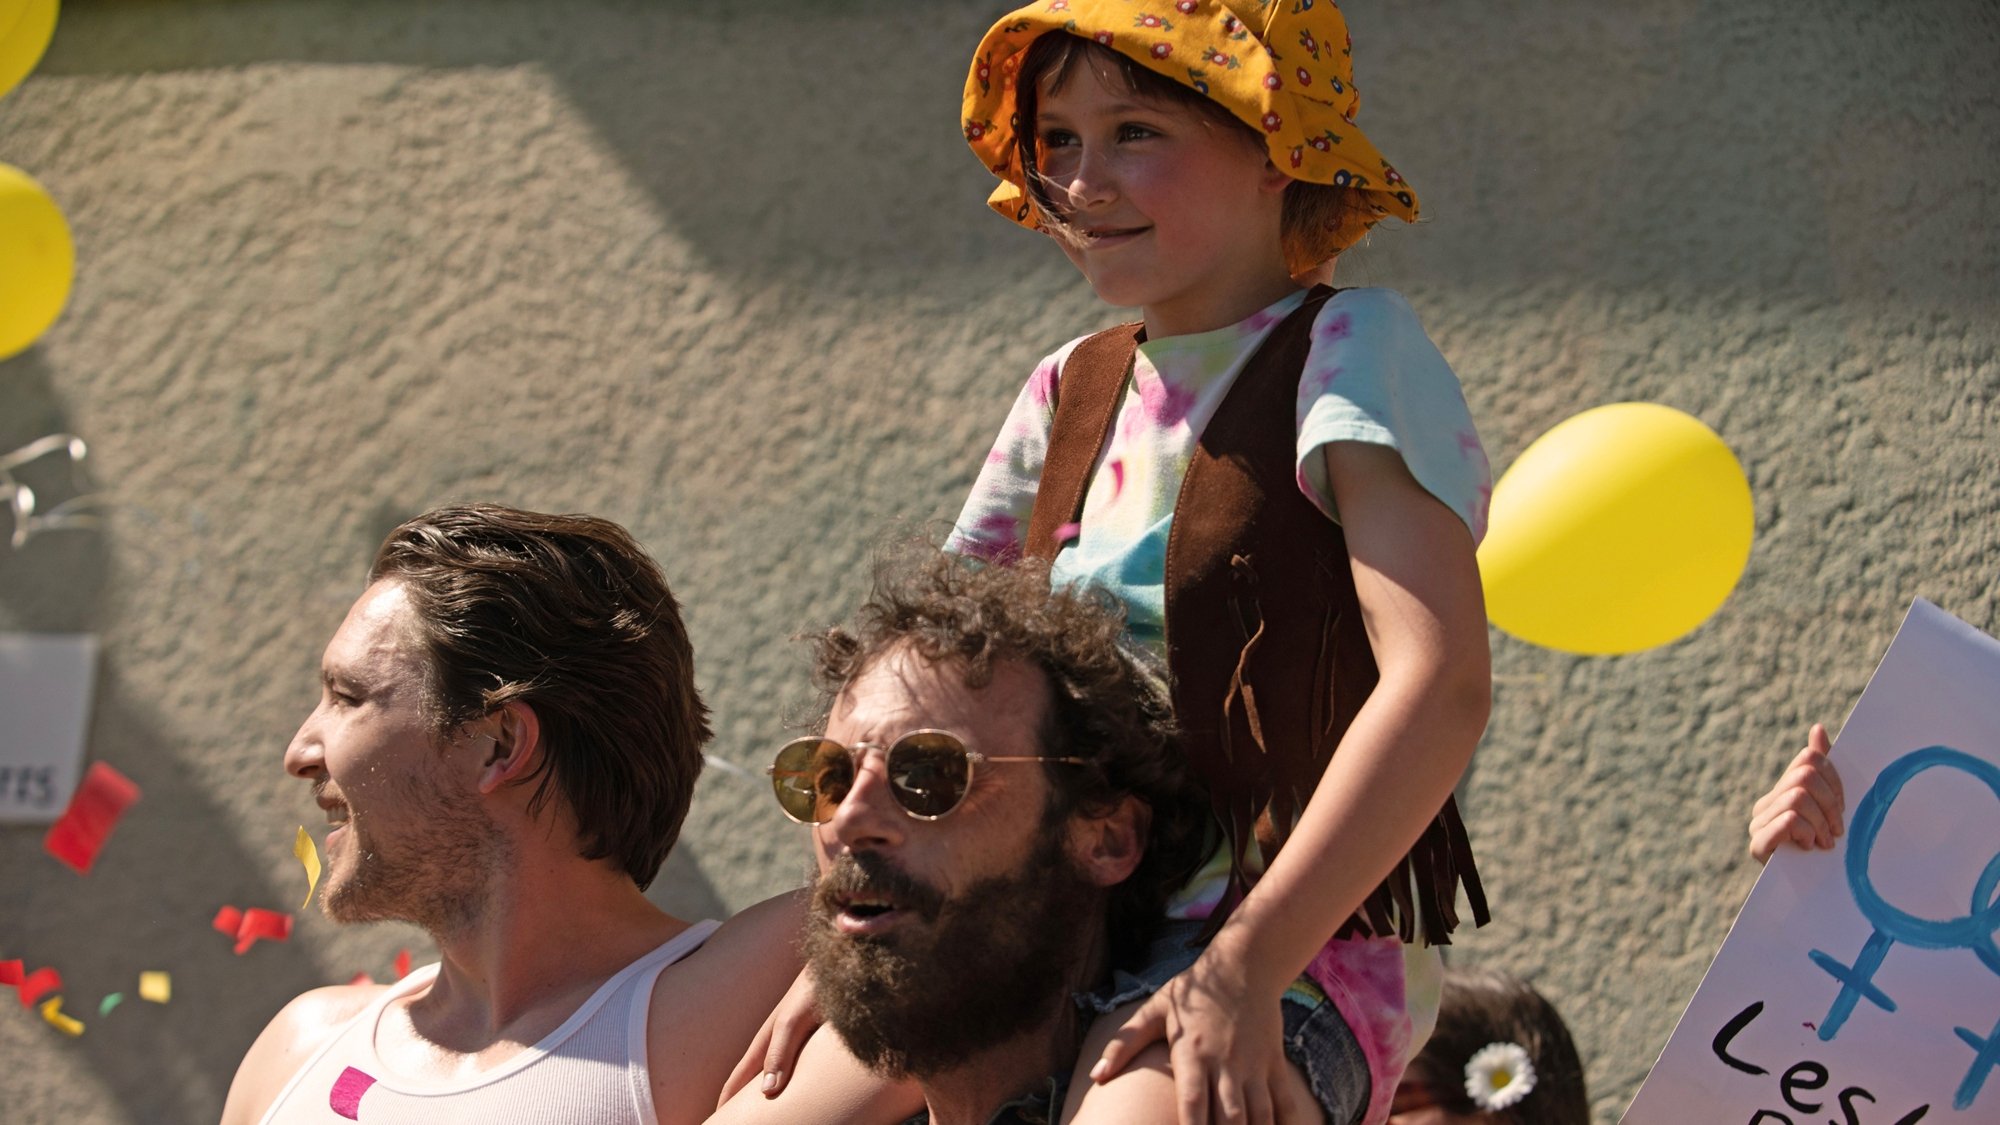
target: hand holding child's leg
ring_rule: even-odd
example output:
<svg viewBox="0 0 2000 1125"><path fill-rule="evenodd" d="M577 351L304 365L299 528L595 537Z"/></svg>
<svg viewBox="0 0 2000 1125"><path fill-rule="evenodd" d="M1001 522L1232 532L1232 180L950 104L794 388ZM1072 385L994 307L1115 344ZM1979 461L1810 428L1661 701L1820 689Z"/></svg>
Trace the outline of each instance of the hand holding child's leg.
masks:
<svg viewBox="0 0 2000 1125"><path fill-rule="evenodd" d="M1749 826L1749 853L1760 863L1766 862L1781 843L1788 841L1802 848L1831 848L1843 830L1844 790L1829 756L1830 745L1822 725L1813 724L1807 744L1792 761L1771 791L1756 800Z"/></svg>
<svg viewBox="0 0 2000 1125"><path fill-rule="evenodd" d="M1164 1120L1172 1112L1182 1125L1318 1122L1324 1117L1284 1050L1283 1021L1277 1001L1284 989L1261 988L1212 946L1197 961L1142 1004L1100 1019L1078 1062L1080 1068L1102 1048L1086 1084L1071 1096L1070 1122ZM1160 1071L1163 1042L1172 1085Z"/></svg>

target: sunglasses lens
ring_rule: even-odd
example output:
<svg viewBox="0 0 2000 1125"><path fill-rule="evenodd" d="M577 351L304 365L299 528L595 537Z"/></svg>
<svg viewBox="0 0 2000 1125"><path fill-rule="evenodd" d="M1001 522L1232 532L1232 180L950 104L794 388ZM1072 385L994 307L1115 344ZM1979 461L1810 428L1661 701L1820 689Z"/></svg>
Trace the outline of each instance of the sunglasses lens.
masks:
<svg viewBox="0 0 2000 1125"><path fill-rule="evenodd" d="M910 812L922 817L939 817L952 810L963 798L969 785L970 765L965 747L956 737L942 732L921 732L905 736L892 747L888 757L889 780L896 799Z"/></svg>
<svg viewBox="0 0 2000 1125"><path fill-rule="evenodd" d="M827 740L808 738L796 740L782 748L774 761L772 772L774 791L783 809L796 820L816 824L828 821L852 785L852 761L844 747Z"/></svg>

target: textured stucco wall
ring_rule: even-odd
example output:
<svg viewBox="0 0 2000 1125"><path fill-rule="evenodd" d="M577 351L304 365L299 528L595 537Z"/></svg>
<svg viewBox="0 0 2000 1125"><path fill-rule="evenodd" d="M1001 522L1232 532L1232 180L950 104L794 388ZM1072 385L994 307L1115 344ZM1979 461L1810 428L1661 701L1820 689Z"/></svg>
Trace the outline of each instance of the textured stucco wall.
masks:
<svg viewBox="0 0 2000 1125"><path fill-rule="evenodd" d="M1043 350L1112 318L1049 249L984 212L985 177L955 136L961 65L995 3L268 3L71 3L38 74L0 104L0 158L40 177L76 228L80 277L68 314L35 350L0 365L0 450L56 428L83 434L118 512L107 531L48 536L0 557L0 628L96 630L106 645L90 748L147 790L87 881L41 856L38 829L0 828L0 955L60 966L80 1007L155 966L176 973L172 1006L128 1005L71 1042L19 1009L0 1018L0 1116L9 1121L174 1121L212 1118L241 1049L288 995L386 962L411 933L302 921L295 940L236 959L206 923L218 903L287 905L300 891L288 835L314 811L277 756L313 696L317 650L341 617L374 541L400 517L447 499L484 498L619 518L654 548L688 605L725 760L756 768L802 695L791 631L837 614L858 592L869 540L890 520L948 517L1019 382ZM1734 443L1757 491L1757 542L1743 586L1710 626L1669 649L1614 661L1566 658L1495 635L1497 706L1466 797L1499 919L1456 954L1530 974L1573 1020L1604 1121L1630 1098L1751 882L1741 822L1809 721L1844 715L1914 594L1992 631L2000 626L1992 579L2000 516L2000 217L1991 186L2000 167L2000 16L1983 0L1885 5L1765 1L1351 4L1366 128L1424 195L1426 224L1382 233L1342 265L1342 280L1403 288L1461 374L1497 467L1548 426L1590 404L1644 398L1695 412ZM790 884L803 868L799 838L756 784L711 770L661 896L689 912L739 906Z"/></svg>

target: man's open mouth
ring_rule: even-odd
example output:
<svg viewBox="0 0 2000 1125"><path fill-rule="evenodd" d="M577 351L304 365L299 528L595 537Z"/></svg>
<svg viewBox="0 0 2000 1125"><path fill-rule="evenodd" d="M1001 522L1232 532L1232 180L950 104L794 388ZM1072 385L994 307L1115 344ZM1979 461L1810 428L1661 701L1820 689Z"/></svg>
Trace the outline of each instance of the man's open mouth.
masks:
<svg viewBox="0 0 2000 1125"><path fill-rule="evenodd" d="M831 921L836 931L849 936L877 936L896 926L908 913L891 897L876 892L836 896Z"/></svg>
<svg viewBox="0 0 2000 1125"><path fill-rule="evenodd" d="M871 937L885 934L912 918L934 919L943 904L943 894L913 879L877 856L842 856L820 880L814 891L814 908L834 932L851 937Z"/></svg>
<svg viewBox="0 0 2000 1125"><path fill-rule="evenodd" d="M327 824L336 830L348 823L351 817L351 808L343 801L328 797L322 792L316 792L314 798L325 815Z"/></svg>

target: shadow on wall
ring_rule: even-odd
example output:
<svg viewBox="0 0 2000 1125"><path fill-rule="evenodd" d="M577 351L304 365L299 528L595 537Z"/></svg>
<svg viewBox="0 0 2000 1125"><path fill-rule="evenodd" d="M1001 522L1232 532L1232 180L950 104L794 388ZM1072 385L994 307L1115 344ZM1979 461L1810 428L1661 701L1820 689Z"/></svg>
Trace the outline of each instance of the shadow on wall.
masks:
<svg viewBox="0 0 2000 1125"><path fill-rule="evenodd" d="M109 560L100 533L93 530L53 530L32 535L19 551L9 546L16 529L4 498L0 498L0 629L37 632L90 632L103 624L102 595ZM53 389L51 374L34 348L0 365L0 394L4 394L5 411L0 411L0 456L20 448L47 435L70 432L67 415ZM23 478L20 482L36 487L43 511L67 496L50 496L41 481ZM89 478L88 462L76 467L80 486ZM20 470L44 467L38 460ZM59 456L42 459L53 465Z"/></svg>
<svg viewBox="0 0 2000 1125"><path fill-rule="evenodd" d="M225 818L146 709L125 694L112 653L100 661L91 719L90 754L130 776L144 791L88 876L74 876L41 851L45 825L0 826L0 868L14 876L0 881L0 912L6 956L24 958L30 969L53 964L65 975L64 1010L84 1020L89 1031L72 1046L134 1121L182 1121L213 1115L246 1042L199 1031L225 1025L224 998L245 993L286 997L323 983L305 950L291 945L261 947L239 960L220 933L207 942L189 942L187 934L203 934L220 903L269 906L295 892L270 886L263 862L241 849ZM108 529L47 531L13 551L0 539L0 628L44 632L99 631L108 615ZM0 449L12 449L46 433L68 430L67 418L36 351L0 365L8 410L0 415ZM101 1019L95 1006L108 991L134 992L139 971L163 968L173 972L176 997L166 1009L134 1001ZM176 856L174 885L159 886L149 865L119 863L120 854ZM158 962L161 949L176 950L171 965Z"/></svg>
<svg viewBox="0 0 2000 1125"><path fill-rule="evenodd" d="M872 289L920 287L969 253L1041 264L1040 245L981 214L977 204L992 183L958 138L957 104L964 77L962 53L975 43L999 6L992 3L924 3L866 2L827 6L754 0L712 5L486 3L448 0L418 5L389 2L201 3L168 5L122 2L70 7L38 75L121 74L240 67L271 63L380 64L425 69L533 66L551 75L656 204L659 215L720 274L822 287L841 277L865 278ZM753 33L762 39L755 56L743 50Z"/></svg>
<svg viewBox="0 0 2000 1125"><path fill-rule="evenodd" d="M1987 187L1996 165L1988 133L2000 83L1989 54L2000 42L2000 21L1991 5L1944 3L1922 9L1853 4L1764 6L1708 0L1640 51L1658 57L1658 78L1618 124L1610 165L1582 177L1598 220L1575 232L1589 262L1617 263L1612 281L1651 281L1666 262L1696 285L1858 299L1898 298L1929 303L1991 298L2000 292L2000 265L1987 257L2000 218Z"/></svg>
<svg viewBox="0 0 2000 1125"><path fill-rule="evenodd" d="M1344 265L1351 281L1502 288L1546 283L1559 292L1585 287L1734 293L1752 301L1797 297L1870 303L1891 298L1927 304L1990 301L2000 290L2000 213L1987 186L2000 168L1990 137L2000 118L2000 72L1989 63L2000 42L2000 9L1978 0L1895 7L1844 0L1810 6L1698 0L1604 6L1513 5L1500 15L1455 0L1347 6L1364 106L1360 122L1421 191L1428 232L1386 227Z"/></svg>
<svg viewBox="0 0 2000 1125"><path fill-rule="evenodd" d="M1451 0L1349 14L1360 48L1367 128L1420 183L1430 221L1451 226L1450 237L1413 238L1391 229L1354 254L1353 277L1410 275L1464 284L1592 283L1628 288L1664 282L1858 299L1952 300L2000 288L2000 267L1986 254L2000 226L1986 183L1995 167L1988 135L2000 76L1985 60L2000 37L2000 15L1980 0L1948 0L1917 14L1848 0L1799 13L1791 5L1681 0L1579 22L1563 7L1509 14L1505 41ZM975 206L992 184L960 142L956 110L966 54L1006 0L936 0L921 7L870 0L828 7L790 0L742 0L726 5L333 2L157 4L122 0L70 8L39 74L174 72L288 62L439 68L537 67L551 76L656 205L657 214L720 275L820 289L852 280L875 294L920 289L975 258L1002 271L1047 265L1045 250Z"/></svg>
<svg viewBox="0 0 2000 1125"><path fill-rule="evenodd" d="M326 983L305 945L261 943L239 958L226 937L209 929L220 904L294 909L299 886L272 887L263 861L240 848L224 811L213 803L149 713L125 694L109 659L99 675L92 716L91 755L130 776L143 792L86 878L58 869L50 876L0 881L0 916L6 919L7 956L58 967L65 979L64 1010L85 1021L87 1033L67 1045L134 1122L202 1120L214 1116L249 1039L216 1032L238 1023L235 996L286 998ZM42 825L0 828L0 866L16 873L57 865L41 851ZM156 968L172 972L174 996L166 1008L136 1001L137 974ZM122 854L176 856L173 884L162 887L150 865L119 862ZM95 1005L111 991L124 991L128 1002L100 1019Z"/></svg>

